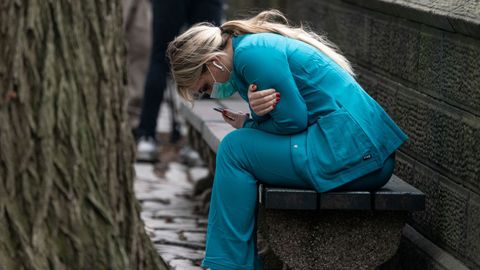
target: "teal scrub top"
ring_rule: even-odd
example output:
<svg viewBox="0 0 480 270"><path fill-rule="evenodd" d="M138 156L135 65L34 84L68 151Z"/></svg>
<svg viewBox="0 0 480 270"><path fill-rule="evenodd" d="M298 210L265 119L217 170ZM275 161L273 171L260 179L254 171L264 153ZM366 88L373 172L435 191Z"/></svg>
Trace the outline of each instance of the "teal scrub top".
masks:
<svg viewBox="0 0 480 270"><path fill-rule="evenodd" d="M272 112L262 117L258 116L252 111L252 118L245 121L244 128L253 128L276 134L291 135L291 153L296 171L313 184L318 192L326 191L344 184L382 167L387 157L406 141L407 137L374 99L367 94L351 75L315 47L298 40L271 33L258 33L233 37L233 70L230 78L242 98L248 102L247 92L249 84L256 84L258 89L273 88L281 94L280 101Z"/></svg>

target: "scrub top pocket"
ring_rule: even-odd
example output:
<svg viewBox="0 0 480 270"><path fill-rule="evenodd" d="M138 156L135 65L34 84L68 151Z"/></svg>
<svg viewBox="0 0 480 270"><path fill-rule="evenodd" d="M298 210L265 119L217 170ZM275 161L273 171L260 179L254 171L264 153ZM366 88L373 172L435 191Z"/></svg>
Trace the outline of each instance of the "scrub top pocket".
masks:
<svg viewBox="0 0 480 270"><path fill-rule="evenodd" d="M366 162L370 163L376 159L377 153L372 142L358 124L352 117L349 112L343 108L319 118L315 124L309 127L307 137L308 146L307 153L310 159L310 165L314 176L319 174L323 179L334 178L340 173L355 167L362 167Z"/></svg>

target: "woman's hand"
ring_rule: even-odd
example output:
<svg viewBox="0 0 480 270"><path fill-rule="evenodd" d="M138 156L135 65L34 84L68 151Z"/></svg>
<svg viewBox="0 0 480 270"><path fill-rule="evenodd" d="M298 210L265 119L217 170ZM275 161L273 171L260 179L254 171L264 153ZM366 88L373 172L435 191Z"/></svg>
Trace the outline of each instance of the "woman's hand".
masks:
<svg viewBox="0 0 480 270"><path fill-rule="evenodd" d="M251 84L248 89L248 94L249 104L254 113L259 116L263 116L267 114L274 109L276 105L280 100L280 93L276 92L275 89L268 89L256 92L257 88L255 84Z"/></svg>
<svg viewBox="0 0 480 270"><path fill-rule="evenodd" d="M249 116L249 114L248 113L238 112L234 112L227 109L224 109L222 115L225 121L235 128L237 128L238 129L243 127L244 123Z"/></svg>

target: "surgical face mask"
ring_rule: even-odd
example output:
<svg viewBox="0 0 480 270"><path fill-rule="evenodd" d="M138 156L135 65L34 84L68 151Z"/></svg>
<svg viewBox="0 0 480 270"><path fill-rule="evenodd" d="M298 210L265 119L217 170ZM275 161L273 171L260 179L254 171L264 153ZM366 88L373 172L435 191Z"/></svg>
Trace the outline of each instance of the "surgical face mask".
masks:
<svg viewBox="0 0 480 270"><path fill-rule="evenodd" d="M214 81L214 83L212 87L212 91L210 95L211 98L222 99L226 98L231 96L237 91L233 85L230 78L225 82L221 83L216 81L216 80L209 68L208 69L208 65L207 68ZM217 64L218 63L213 62L213 65L221 70L221 71L225 71L225 69L231 74L230 70L227 69L226 66L222 66Z"/></svg>

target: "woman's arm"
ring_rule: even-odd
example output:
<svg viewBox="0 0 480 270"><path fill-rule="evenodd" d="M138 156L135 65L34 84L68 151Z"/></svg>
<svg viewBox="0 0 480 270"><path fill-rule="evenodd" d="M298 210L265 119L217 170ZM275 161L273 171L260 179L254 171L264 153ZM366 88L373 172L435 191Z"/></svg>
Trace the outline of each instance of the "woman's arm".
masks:
<svg viewBox="0 0 480 270"><path fill-rule="evenodd" d="M308 114L305 102L299 91L291 73L287 57L282 51L269 47L262 47L251 46L240 48L235 54L234 64L237 71L246 81L249 84L255 84L259 90L273 88L280 94L281 100L269 114L271 117L266 120L260 121L256 121L249 119L245 122L244 127L256 128L267 132L279 134L293 134L302 131L307 128L308 120Z"/></svg>
<svg viewBox="0 0 480 270"><path fill-rule="evenodd" d="M262 89L261 91L257 91L257 87L255 84L251 84L248 89L248 93L247 95L250 108L252 112L258 116L263 116L268 114L276 105L280 99L280 93L278 93L273 89Z"/></svg>

